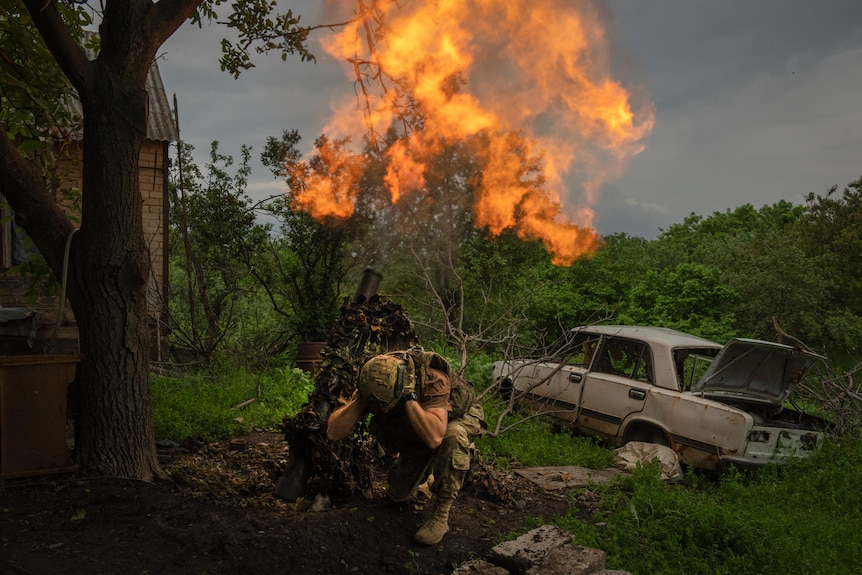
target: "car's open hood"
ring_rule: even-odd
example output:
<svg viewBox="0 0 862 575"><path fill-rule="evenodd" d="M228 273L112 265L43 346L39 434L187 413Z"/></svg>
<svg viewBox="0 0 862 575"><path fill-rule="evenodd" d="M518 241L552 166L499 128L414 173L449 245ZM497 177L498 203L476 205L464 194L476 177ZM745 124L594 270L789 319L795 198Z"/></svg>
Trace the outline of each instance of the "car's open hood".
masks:
<svg viewBox="0 0 862 575"><path fill-rule="evenodd" d="M695 386L692 391L719 398L745 400L781 406L815 361L825 359L820 355L790 346L777 343L751 339L735 338L727 343Z"/></svg>

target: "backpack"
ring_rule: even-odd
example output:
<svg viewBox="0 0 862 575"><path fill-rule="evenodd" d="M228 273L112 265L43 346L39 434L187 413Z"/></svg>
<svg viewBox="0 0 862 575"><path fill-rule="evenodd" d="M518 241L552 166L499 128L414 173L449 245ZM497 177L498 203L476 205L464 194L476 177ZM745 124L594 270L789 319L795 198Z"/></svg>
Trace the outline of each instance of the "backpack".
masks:
<svg viewBox="0 0 862 575"><path fill-rule="evenodd" d="M421 397L421 389L424 384L428 368L436 369L444 373L450 379L450 392L449 401L451 408L449 415L449 420L460 419L472 407L475 402L477 395L474 386L452 369L446 359L441 355L435 352L426 352L422 347L415 347L405 352L392 352L396 354L401 354L408 366L412 366L416 375L416 388Z"/></svg>

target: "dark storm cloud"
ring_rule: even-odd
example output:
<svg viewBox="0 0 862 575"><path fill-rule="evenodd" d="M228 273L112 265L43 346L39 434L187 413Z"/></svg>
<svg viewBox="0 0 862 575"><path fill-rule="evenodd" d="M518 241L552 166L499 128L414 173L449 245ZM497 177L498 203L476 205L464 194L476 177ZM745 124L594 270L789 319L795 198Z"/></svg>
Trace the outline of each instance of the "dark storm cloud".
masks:
<svg viewBox="0 0 862 575"><path fill-rule="evenodd" d="M664 210L663 228L692 213L708 214L751 202L756 208L783 199L800 203L805 194L848 183L862 174L862 117L856 103L862 95L862 6L860 2L699 1L651 2L611 2L616 56L629 81L642 83L657 106L656 128L645 151L633 161L624 177L612 185L624 205L617 204L613 194L606 194L600 211L607 213L617 207L626 214L632 206L644 205L647 220Z"/></svg>

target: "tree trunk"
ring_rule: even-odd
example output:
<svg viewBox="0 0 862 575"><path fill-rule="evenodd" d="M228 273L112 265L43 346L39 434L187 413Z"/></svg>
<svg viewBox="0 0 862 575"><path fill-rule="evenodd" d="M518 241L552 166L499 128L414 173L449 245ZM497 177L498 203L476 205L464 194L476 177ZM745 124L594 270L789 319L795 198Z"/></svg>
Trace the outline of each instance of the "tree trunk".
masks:
<svg viewBox="0 0 862 575"><path fill-rule="evenodd" d="M73 242L69 297L78 323L82 355L81 370L82 381L77 435L78 465L89 473L150 479L161 472L156 458L149 381L149 339L146 288L150 272L150 258L143 231L141 197L138 179L139 152L146 129L146 92L133 79L120 77L97 66L96 85L82 100L84 107L84 135L82 225Z"/></svg>
<svg viewBox="0 0 862 575"><path fill-rule="evenodd" d="M82 473L148 479L162 475L156 456L148 370L149 346L146 289L151 264L143 233L142 210L138 168L141 143L146 133L147 101L146 78L157 49L193 11L202 0L179 0L156 2L149 0L106 0L100 26L101 50L97 59L90 61L71 35L54 0L23 0L44 41L81 98L84 118L84 146L81 226L73 238L67 293L78 324L81 350L79 414L77 424L77 461ZM65 242L73 227L51 196L36 163L21 157L7 137L0 142L0 187L54 273L60 278Z"/></svg>

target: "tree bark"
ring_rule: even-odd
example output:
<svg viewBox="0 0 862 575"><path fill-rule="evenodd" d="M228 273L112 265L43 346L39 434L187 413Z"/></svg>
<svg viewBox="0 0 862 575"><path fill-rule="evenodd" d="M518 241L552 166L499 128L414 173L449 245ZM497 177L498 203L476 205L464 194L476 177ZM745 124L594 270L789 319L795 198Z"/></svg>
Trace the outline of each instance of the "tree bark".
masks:
<svg viewBox="0 0 862 575"><path fill-rule="evenodd" d="M138 158L146 127L146 93L130 78L118 77L115 72L98 64L95 85L88 96L82 98L84 114L82 225L73 243L69 298L78 320L82 354L81 373L82 380L77 440L79 452L78 463L82 468L101 473L150 479L160 469L156 459L148 375L149 342L146 285L150 272L150 260L143 233L141 197L138 182Z"/></svg>
<svg viewBox="0 0 862 575"><path fill-rule="evenodd" d="M100 28L102 47L97 59L89 62L60 17L54 0L23 0L48 47L80 95L84 113L82 212L80 228L73 238L67 294L78 324L81 350L79 414L77 425L77 461L82 473L148 479L162 475L156 456L149 382L149 340L146 286L150 271L150 259L143 232L142 203L138 178L139 151L146 132L147 103L146 78L157 48L183 23L202 0L107 0ZM3 191L21 223L48 262L53 272L60 278L65 242L74 227L52 199L36 164L20 157L6 137L0 144L0 174Z"/></svg>

